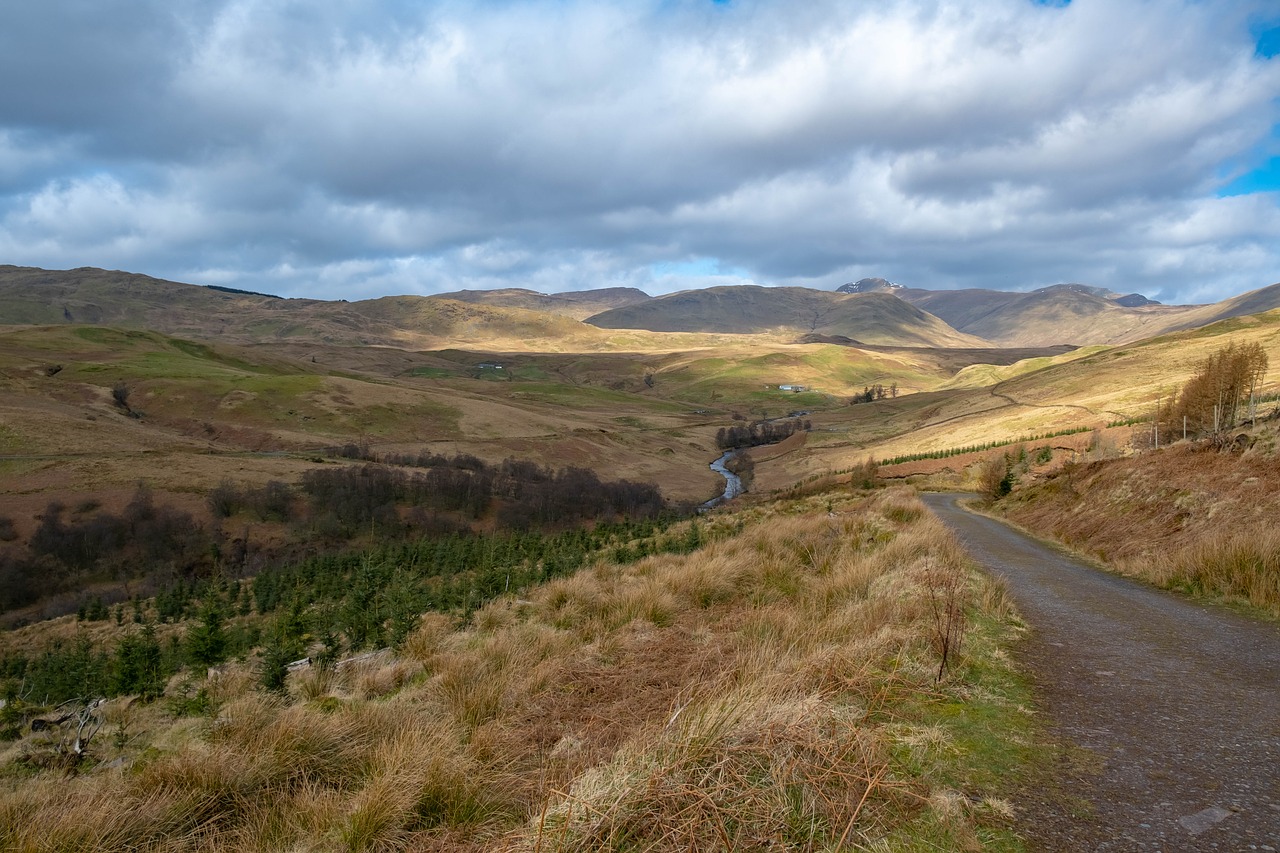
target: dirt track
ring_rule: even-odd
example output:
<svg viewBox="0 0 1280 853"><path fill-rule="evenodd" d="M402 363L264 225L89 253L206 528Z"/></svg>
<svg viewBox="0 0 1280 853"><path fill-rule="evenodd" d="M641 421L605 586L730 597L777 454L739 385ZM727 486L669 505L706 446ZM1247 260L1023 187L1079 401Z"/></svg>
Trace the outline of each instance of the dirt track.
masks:
<svg viewBox="0 0 1280 853"><path fill-rule="evenodd" d="M956 504L962 496L934 493L923 498L978 562L1008 581L1013 597L1032 631L1019 656L1033 677L1041 710L1065 746L1053 786L1025 792L1018 805L1020 829L1035 849L1050 851L1221 851L1280 850L1280 626L1249 619L1224 608L1199 604L1102 572L1023 535L994 520L966 512Z"/></svg>

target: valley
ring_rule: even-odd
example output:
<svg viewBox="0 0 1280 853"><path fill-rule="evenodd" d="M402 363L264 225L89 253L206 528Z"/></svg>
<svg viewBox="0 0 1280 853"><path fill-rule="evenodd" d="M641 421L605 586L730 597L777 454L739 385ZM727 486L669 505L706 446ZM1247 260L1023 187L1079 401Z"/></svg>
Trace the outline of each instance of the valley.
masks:
<svg viewBox="0 0 1280 853"><path fill-rule="evenodd" d="M699 839L700 849L750 849L779 837L792 849L1023 849L1029 809L1069 807L1074 790L1049 805L1027 797L1064 755L1031 709L1041 696L1023 637L1039 618L1004 581L979 567L916 495L921 490L985 492L984 509L1146 583L1230 605L1261 621L1280 615L1279 546L1253 533L1277 507L1280 285L1207 306L1161 306L1073 284L1022 294L909 290L876 283L846 292L732 286L656 297L625 288L550 295L515 289L329 303L178 284L120 272L0 267L0 570L7 607L0 636L0 839L17 850L45 849L27 827L46 827L55 849L396 849L483 850L674 849L671 839ZM1232 430L1176 436L1171 405L1216 357L1250 348L1268 357ZM90 750L77 752L60 732L30 731L65 705L102 729ZM711 506L733 475L747 491ZM68 819L72 799L95 819Z"/></svg>

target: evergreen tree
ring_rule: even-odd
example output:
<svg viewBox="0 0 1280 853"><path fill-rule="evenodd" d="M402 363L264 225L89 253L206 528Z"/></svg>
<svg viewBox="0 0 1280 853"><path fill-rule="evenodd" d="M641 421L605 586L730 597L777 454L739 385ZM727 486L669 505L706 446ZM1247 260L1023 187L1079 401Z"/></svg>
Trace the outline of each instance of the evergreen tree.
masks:
<svg viewBox="0 0 1280 853"><path fill-rule="evenodd" d="M198 617L200 621L188 630L186 640L186 654L189 661L194 666L209 667L222 662L226 655L227 639L224 627L224 616L218 602L211 597L203 606Z"/></svg>
<svg viewBox="0 0 1280 853"><path fill-rule="evenodd" d="M261 660L260 681L263 687L271 691L280 692L284 690L289 664L302 657L305 647L301 615L296 603L290 609L279 617L264 646Z"/></svg>
<svg viewBox="0 0 1280 853"><path fill-rule="evenodd" d="M131 633L122 640L116 654L112 682L113 692L120 694L137 694L145 700L157 699L163 692L164 680L161 648L153 625L147 624L140 633Z"/></svg>

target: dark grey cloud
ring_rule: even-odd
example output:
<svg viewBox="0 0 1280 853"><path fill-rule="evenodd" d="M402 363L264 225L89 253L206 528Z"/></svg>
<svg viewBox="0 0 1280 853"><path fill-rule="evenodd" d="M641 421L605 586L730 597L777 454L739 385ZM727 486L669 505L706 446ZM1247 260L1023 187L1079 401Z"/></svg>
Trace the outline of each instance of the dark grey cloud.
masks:
<svg viewBox="0 0 1280 853"><path fill-rule="evenodd" d="M731 281L828 286L873 273L920 286L1036 286L1070 279L1174 299L1214 298L1280 280L1280 210L1275 193L1219 198L1217 192L1273 144L1280 115L1280 62L1257 55L1248 32L1266 4L1249 0L1205 4L1184 0L1083 0L1052 8L1028 0L843 3L579 2L421 3L363 0L331 5L282 0L93 3L50 0L0 10L0 74L21 84L0 88L0 261L58 267L100 264L163 276L330 298L503 286L561 290L627 284L657 291Z"/></svg>

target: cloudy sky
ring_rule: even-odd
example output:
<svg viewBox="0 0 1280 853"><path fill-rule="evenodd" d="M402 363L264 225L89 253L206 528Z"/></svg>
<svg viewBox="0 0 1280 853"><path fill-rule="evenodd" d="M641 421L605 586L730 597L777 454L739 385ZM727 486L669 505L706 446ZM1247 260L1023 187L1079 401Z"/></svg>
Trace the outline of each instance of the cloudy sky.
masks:
<svg viewBox="0 0 1280 853"><path fill-rule="evenodd" d="M1280 281L1280 9L1273 0L862 0L626 0L478 0L434 3L410 0L43 0L2 4L0 20L0 263L60 268L96 266L296 296L339 299L517 285L547 291L634 285L655 294L689 287L750 282L831 288L867 275L932 288L978 286L1020 289L1073 280L1173 301L1209 301Z"/></svg>

